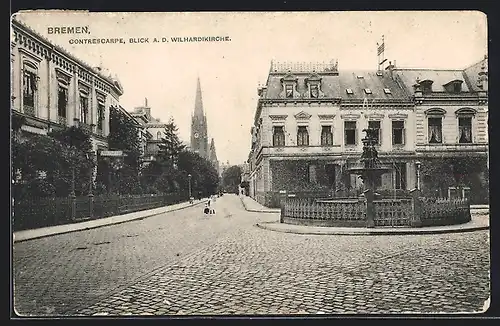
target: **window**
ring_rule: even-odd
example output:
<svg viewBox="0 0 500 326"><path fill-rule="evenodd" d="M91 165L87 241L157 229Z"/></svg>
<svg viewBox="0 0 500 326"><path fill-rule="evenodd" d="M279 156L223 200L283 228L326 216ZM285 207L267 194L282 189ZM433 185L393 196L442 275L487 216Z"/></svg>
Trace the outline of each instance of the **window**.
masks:
<svg viewBox="0 0 500 326"><path fill-rule="evenodd" d="M335 166L334 164L326 164L325 167L325 173L327 176L327 182L328 182L327 186L334 186L335 184L336 175Z"/></svg>
<svg viewBox="0 0 500 326"><path fill-rule="evenodd" d="M162 138L161 133L159 130L157 133L157 139L160 140Z"/></svg>
<svg viewBox="0 0 500 326"><path fill-rule="evenodd" d="M404 145L404 121L392 121L392 144L395 145Z"/></svg>
<svg viewBox="0 0 500 326"><path fill-rule="evenodd" d="M433 81L429 80L423 80L425 81L421 81L420 84L422 92L423 93L427 94L432 92L432 87Z"/></svg>
<svg viewBox="0 0 500 326"><path fill-rule="evenodd" d="M328 146L333 145L333 138L332 127L330 126L322 126L321 135L321 145L324 146Z"/></svg>
<svg viewBox="0 0 500 326"><path fill-rule="evenodd" d="M103 130L104 118L104 109L105 111L104 103L103 103L99 101L98 103L97 112L97 129L99 130Z"/></svg>
<svg viewBox="0 0 500 326"><path fill-rule="evenodd" d="M395 166L395 188L398 189L406 189L406 163L396 163Z"/></svg>
<svg viewBox="0 0 500 326"><path fill-rule="evenodd" d="M35 71L26 67L25 66L23 76L23 100L24 112L31 115L35 115L35 103L37 88L37 81L38 77Z"/></svg>
<svg viewBox="0 0 500 326"><path fill-rule="evenodd" d="M67 114L67 106L68 94L68 90L65 86L59 85L58 92L58 116L62 118L66 118Z"/></svg>
<svg viewBox="0 0 500 326"><path fill-rule="evenodd" d="M364 90L366 94L372 94L372 93L371 89L367 88L364 89Z"/></svg>
<svg viewBox="0 0 500 326"><path fill-rule="evenodd" d="M374 129L378 131L374 133L376 142L375 144L380 145L380 132L381 134L380 123L381 125L380 121L368 121L368 128L370 129Z"/></svg>
<svg viewBox="0 0 500 326"><path fill-rule="evenodd" d="M319 86L317 85L311 85L310 88L310 97L313 98L318 98L319 96Z"/></svg>
<svg viewBox="0 0 500 326"><path fill-rule="evenodd" d="M80 93L80 116L81 114L80 120L82 123L87 124L90 119L89 120L88 110L89 112L89 107L88 103L89 103L87 95L85 94Z"/></svg>
<svg viewBox="0 0 500 326"><path fill-rule="evenodd" d="M347 88L346 91L346 93L352 95L353 94L353 90L351 88Z"/></svg>
<svg viewBox="0 0 500 326"><path fill-rule="evenodd" d="M309 138L308 131L306 126L299 126L297 132L297 145L300 146L308 146L309 144Z"/></svg>
<svg viewBox="0 0 500 326"><path fill-rule="evenodd" d="M285 86L286 98L293 98L293 85L289 84L288 84Z"/></svg>
<svg viewBox="0 0 500 326"><path fill-rule="evenodd" d="M345 144L348 145L356 145L356 121L346 121L344 122L345 136Z"/></svg>
<svg viewBox="0 0 500 326"><path fill-rule="evenodd" d="M282 126L274 126L273 129L273 146L277 147L281 146L285 146L285 138L284 127Z"/></svg>
<svg viewBox="0 0 500 326"><path fill-rule="evenodd" d="M384 93L387 94L391 94L391 90L388 88L384 88Z"/></svg>
<svg viewBox="0 0 500 326"><path fill-rule="evenodd" d="M462 84L461 82L457 82L453 83L453 90L455 93L459 93L461 92Z"/></svg>
<svg viewBox="0 0 500 326"><path fill-rule="evenodd" d="M442 143L442 118L438 117L439 118L428 118L428 131L429 143L433 144L434 143Z"/></svg>
<svg viewBox="0 0 500 326"><path fill-rule="evenodd" d="M458 118L459 128L459 143L472 143L472 118L470 117L460 117Z"/></svg>

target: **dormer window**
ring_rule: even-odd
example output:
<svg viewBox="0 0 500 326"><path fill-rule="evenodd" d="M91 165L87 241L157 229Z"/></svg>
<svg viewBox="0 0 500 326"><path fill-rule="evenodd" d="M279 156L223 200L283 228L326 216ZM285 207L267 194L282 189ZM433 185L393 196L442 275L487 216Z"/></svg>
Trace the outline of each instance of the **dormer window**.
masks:
<svg viewBox="0 0 500 326"><path fill-rule="evenodd" d="M424 80L420 82L420 86L421 86L422 93L427 94L432 92L432 87L433 81L431 80Z"/></svg>
<svg viewBox="0 0 500 326"><path fill-rule="evenodd" d="M319 89L318 85L311 85L310 88L310 97L313 98L318 98L319 96Z"/></svg>
<svg viewBox="0 0 500 326"><path fill-rule="evenodd" d="M384 88L384 93L387 94L391 94L391 90L388 88Z"/></svg>
<svg viewBox="0 0 500 326"><path fill-rule="evenodd" d="M364 90L366 94L372 94L372 93L371 89L367 88L364 89Z"/></svg>
<svg viewBox="0 0 500 326"><path fill-rule="evenodd" d="M443 85L446 91L450 93L460 93L462 90L462 85L463 81L461 80L454 80L450 82L444 85Z"/></svg>
<svg viewBox="0 0 500 326"><path fill-rule="evenodd" d="M285 87L285 92L286 98L293 98L293 85L289 84L288 83Z"/></svg>
<svg viewBox="0 0 500 326"><path fill-rule="evenodd" d="M346 91L346 93L352 95L353 94L353 90L351 88L347 88Z"/></svg>

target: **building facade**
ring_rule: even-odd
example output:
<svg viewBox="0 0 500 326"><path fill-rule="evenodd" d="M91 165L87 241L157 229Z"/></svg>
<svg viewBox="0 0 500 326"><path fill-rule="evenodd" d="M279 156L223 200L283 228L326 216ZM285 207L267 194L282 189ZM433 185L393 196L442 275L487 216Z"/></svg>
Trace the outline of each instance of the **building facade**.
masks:
<svg viewBox="0 0 500 326"><path fill-rule="evenodd" d="M21 128L21 132L46 134L55 128L60 128L77 125L86 130L90 133L94 151L107 148L107 136L109 132L109 111L111 106L119 107L119 99L124 91L117 77L100 67L92 67L70 54L62 48L53 44L48 40L21 22L13 19L12 24L11 55L11 94L12 114L24 117L24 124Z"/></svg>
<svg viewBox="0 0 500 326"><path fill-rule="evenodd" d="M164 134L166 124L159 119L153 117L151 113L151 108L148 104L147 98L145 100L144 106L135 107L131 113L130 111L130 115L142 125L147 133L147 139L144 154L144 161L147 162L154 160L155 155L157 155L159 151L159 145L162 141Z"/></svg>
<svg viewBox="0 0 500 326"><path fill-rule="evenodd" d="M399 69L391 65L381 71L339 71L337 63L284 63L272 62L266 85L258 89L259 98L252 128L252 143L248 161L249 169L250 196L265 205L275 206L283 193L333 195L347 191L362 189L362 181L355 175L348 174L348 169L357 163L362 153L363 128L373 128L378 130L378 151L381 162L391 167L392 171L381 176L377 183L378 190L407 190L417 187L416 171L419 159L435 153L453 152L457 155L473 152L483 155L487 154L486 123L487 108L484 81L482 88L469 87L471 76L481 69L475 66L446 75L436 70L427 70L416 78L412 69ZM462 144L458 135L466 129L458 126L464 121L457 117L472 117L472 132L462 137L472 138L472 143ZM443 86L423 95L415 84L425 85L425 80L434 80ZM438 122L428 118L441 115L441 134L437 134L438 127L431 127ZM441 139L440 145L429 145L429 137ZM463 86L458 94L451 92L457 82ZM436 75L443 77L438 81Z"/></svg>

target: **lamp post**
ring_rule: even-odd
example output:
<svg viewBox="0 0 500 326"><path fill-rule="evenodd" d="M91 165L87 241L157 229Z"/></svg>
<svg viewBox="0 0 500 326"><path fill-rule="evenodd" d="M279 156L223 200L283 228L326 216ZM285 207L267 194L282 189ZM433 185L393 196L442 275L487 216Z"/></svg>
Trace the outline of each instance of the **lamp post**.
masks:
<svg viewBox="0 0 500 326"><path fill-rule="evenodd" d="M75 183L75 153L73 153L73 147L71 147L72 152L71 153L71 168L72 172L71 183L70 197L71 205L71 220L75 220L76 216L76 204Z"/></svg>
<svg viewBox="0 0 500 326"><path fill-rule="evenodd" d="M92 218L93 216L93 196L94 198L93 191L93 170L92 166L90 166L89 173L89 187L88 191L89 205L89 217ZM89 161L92 159L92 156L90 152L85 154L87 155L86 156Z"/></svg>
<svg viewBox="0 0 500 326"><path fill-rule="evenodd" d="M421 163L420 161L416 161L415 163L416 167L416 173L417 183L417 187L416 187L419 191L420 189L420 171Z"/></svg>
<svg viewBox="0 0 500 326"><path fill-rule="evenodd" d="M190 174L188 174L188 181L189 197L189 201L192 202L191 187L191 181L192 175Z"/></svg>

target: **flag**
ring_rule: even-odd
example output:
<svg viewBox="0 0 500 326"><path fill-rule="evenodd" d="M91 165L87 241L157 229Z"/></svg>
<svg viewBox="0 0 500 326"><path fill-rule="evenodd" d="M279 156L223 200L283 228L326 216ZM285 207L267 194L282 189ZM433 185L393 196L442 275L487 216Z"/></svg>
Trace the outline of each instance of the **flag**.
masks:
<svg viewBox="0 0 500 326"><path fill-rule="evenodd" d="M378 46L377 53L377 55L379 55L383 52L384 52L385 47L385 43L383 42L382 44Z"/></svg>

